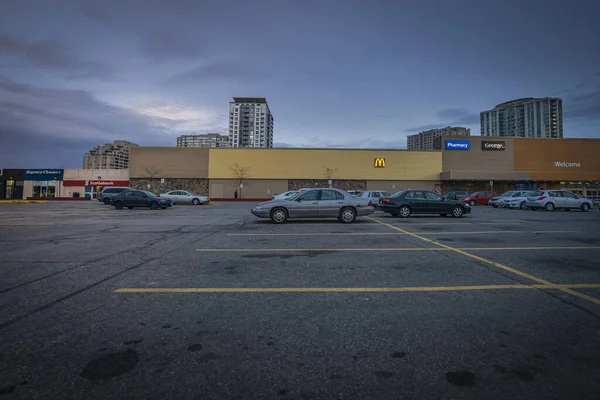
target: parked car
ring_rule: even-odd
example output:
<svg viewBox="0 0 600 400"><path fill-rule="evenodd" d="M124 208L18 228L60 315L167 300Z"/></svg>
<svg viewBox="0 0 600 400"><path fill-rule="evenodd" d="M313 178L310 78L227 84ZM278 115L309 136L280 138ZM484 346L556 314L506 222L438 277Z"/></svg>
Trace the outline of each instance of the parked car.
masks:
<svg viewBox="0 0 600 400"><path fill-rule="evenodd" d="M464 197L468 196L468 192L464 191L451 191L449 192L448 192L441 197L443 197L448 200L459 200L463 197Z"/></svg>
<svg viewBox="0 0 600 400"><path fill-rule="evenodd" d="M354 197L358 197L368 199L372 201L374 207L377 208L379 203L380 199L385 197L389 197L392 195L388 192L379 190L367 190L356 196Z"/></svg>
<svg viewBox="0 0 600 400"><path fill-rule="evenodd" d="M108 206L111 202L111 197L124 191L133 190L135 190L134 189L127 187L108 187L101 190L97 197L98 200Z"/></svg>
<svg viewBox="0 0 600 400"><path fill-rule="evenodd" d="M471 207L466 203L459 201L446 199L434 192L425 190L405 190L397 192L392 196L381 199L378 209L394 216L399 216L404 218L408 217L412 214L438 214L441 216L446 216L450 214L454 217L459 218L471 212Z"/></svg>
<svg viewBox="0 0 600 400"><path fill-rule="evenodd" d="M545 209L547 211L552 211L556 209L563 209L567 210L576 209L586 212L593 208L593 202L568 191L558 190L533 191L527 198L527 206L534 211L541 208Z"/></svg>
<svg viewBox="0 0 600 400"><path fill-rule="evenodd" d="M206 196L198 195L192 193L188 191L179 190L175 190L164 194L159 194L158 197L170 199L173 204L184 204L203 205L209 203L210 199Z"/></svg>
<svg viewBox="0 0 600 400"><path fill-rule="evenodd" d="M495 192L482 191L478 192L475 192L470 195L460 198L459 201L470 204L472 206L479 204L488 205L489 201L494 197L497 197L497 194Z"/></svg>
<svg viewBox="0 0 600 400"><path fill-rule="evenodd" d="M279 199L288 199L292 197L298 193L298 191L289 191L282 193L278 194L274 194L272 197L272 200Z"/></svg>
<svg viewBox="0 0 600 400"><path fill-rule="evenodd" d="M161 198L152 193L147 191L130 190L128 191L124 191L116 195L111 198L111 204L117 209L122 209L125 207L132 209L138 207L148 207L154 210L160 208L165 209L172 206L173 204L171 200L167 198Z"/></svg>
<svg viewBox="0 0 600 400"><path fill-rule="evenodd" d="M494 207L494 208L501 207L505 207L507 203L511 198L515 197L519 197L523 192L524 191L509 191L505 192L501 195L490 199L488 205L490 205Z"/></svg>
<svg viewBox="0 0 600 400"><path fill-rule="evenodd" d="M513 196L506 200L505 203L505 207L510 208L519 208L523 210L524 210L528 209L527 202L527 197L533 193L535 192L531 191L523 191L517 196Z"/></svg>
<svg viewBox="0 0 600 400"><path fill-rule="evenodd" d="M338 189L326 188L321 189L317 188L303 191L290 200L286 200L278 199L256 205L251 211L252 214L260 218L269 218L275 223L285 223L288 219L303 218L336 218L342 222L347 223L352 223L358 217L370 215L374 212L374 208L369 200L360 198L356 198L344 191Z"/></svg>

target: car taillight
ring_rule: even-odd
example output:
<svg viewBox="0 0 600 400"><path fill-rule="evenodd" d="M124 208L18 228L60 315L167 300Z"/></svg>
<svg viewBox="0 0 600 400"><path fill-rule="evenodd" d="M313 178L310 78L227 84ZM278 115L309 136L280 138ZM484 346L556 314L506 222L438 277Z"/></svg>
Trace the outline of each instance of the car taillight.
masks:
<svg viewBox="0 0 600 400"><path fill-rule="evenodd" d="M369 207L372 206L372 201L369 201L368 205Z"/></svg>
<svg viewBox="0 0 600 400"><path fill-rule="evenodd" d="M157 194L157 197L160 197L160 194Z"/></svg>
<svg viewBox="0 0 600 400"><path fill-rule="evenodd" d="M383 204L391 204L391 201L388 199L382 199L379 201Z"/></svg>
<svg viewBox="0 0 600 400"><path fill-rule="evenodd" d="M543 200L547 198L547 196L542 196L537 199L538 200Z"/></svg>

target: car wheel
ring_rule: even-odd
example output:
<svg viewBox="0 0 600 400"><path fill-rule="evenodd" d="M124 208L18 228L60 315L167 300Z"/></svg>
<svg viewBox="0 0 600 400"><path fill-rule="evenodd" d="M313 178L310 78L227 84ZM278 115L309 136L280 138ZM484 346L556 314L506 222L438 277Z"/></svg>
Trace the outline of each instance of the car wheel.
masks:
<svg viewBox="0 0 600 400"><path fill-rule="evenodd" d="M150 208L153 210L157 210L159 207L158 203L154 202L153 201L150 205Z"/></svg>
<svg viewBox="0 0 600 400"><path fill-rule="evenodd" d="M473 200L471 200L469 204L472 206L475 206L476 204L477 203Z"/></svg>
<svg viewBox="0 0 600 400"><path fill-rule="evenodd" d="M279 224L283 223L287 221L288 217L287 211L283 208L279 207L272 210L270 215L270 219L271 219L273 223Z"/></svg>
<svg viewBox="0 0 600 400"><path fill-rule="evenodd" d="M555 208L554 204L549 202L549 203L546 204L544 208L545 208L545 210L550 212L554 210Z"/></svg>
<svg viewBox="0 0 600 400"><path fill-rule="evenodd" d="M590 209L590 207L588 203L583 203L581 206L581 211L584 212L588 212Z"/></svg>
<svg viewBox="0 0 600 400"><path fill-rule="evenodd" d="M528 208L528 207L525 201L524 201L520 203L520 209L525 210Z"/></svg>
<svg viewBox="0 0 600 400"><path fill-rule="evenodd" d="M192 204L195 205L199 205L200 203L199 199L196 199L196 198L192 200Z"/></svg>
<svg viewBox="0 0 600 400"><path fill-rule="evenodd" d="M132 209L134 208L132 207L126 207L131 210Z"/></svg>
<svg viewBox="0 0 600 400"><path fill-rule="evenodd" d="M119 201L114 204L115 208L121 210L119 209L123 209L123 203Z"/></svg>
<svg viewBox="0 0 600 400"><path fill-rule="evenodd" d="M531 207L530 209L533 211L537 211L538 209L538 207Z"/></svg>
<svg viewBox="0 0 600 400"><path fill-rule="evenodd" d="M344 223L352 223L356 218L356 212L354 209L350 208L343 208L340 212L340 220Z"/></svg>
<svg viewBox="0 0 600 400"><path fill-rule="evenodd" d="M452 210L452 216L456 218L458 218L462 217L464 213L464 209L460 206L454 206Z"/></svg>
<svg viewBox="0 0 600 400"><path fill-rule="evenodd" d="M448 215L446 213L445 213L438 214L442 217L446 217Z"/></svg>
<svg viewBox="0 0 600 400"><path fill-rule="evenodd" d="M105 205L109 205L111 200L109 200L111 199L107 197L105 198L104 198L103 202Z"/></svg>
<svg viewBox="0 0 600 400"><path fill-rule="evenodd" d="M406 218L410 216L412 212L412 211L410 207L405 205L406 206L401 206L398 211L398 213L402 218Z"/></svg>

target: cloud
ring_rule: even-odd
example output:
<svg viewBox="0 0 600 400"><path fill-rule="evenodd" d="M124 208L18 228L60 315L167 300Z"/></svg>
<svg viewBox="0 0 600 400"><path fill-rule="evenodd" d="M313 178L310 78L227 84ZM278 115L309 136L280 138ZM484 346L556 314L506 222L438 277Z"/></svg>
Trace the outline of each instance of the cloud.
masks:
<svg viewBox="0 0 600 400"><path fill-rule="evenodd" d="M197 59L206 55L206 50L202 42L182 31L164 30L156 30L149 33L140 35L140 49L145 56L155 61L163 61L177 59Z"/></svg>
<svg viewBox="0 0 600 400"><path fill-rule="evenodd" d="M163 83L168 84L186 83L202 81L225 80L236 80L242 82L256 82L258 79L263 81L268 79L267 75L263 75L249 64L245 64L231 61L227 62L221 61L219 62L207 63L194 68L188 71L174 75Z"/></svg>
<svg viewBox="0 0 600 400"><path fill-rule="evenodd" d="M176 136L181 133L202 130L214 131L224 127L217 125L221 118L218 114L192 112L196 108L184 104L150 101L135 107L126 107L99 101L85 91L42 88L31 86L0 77L0 159L5 168L5 163L14 164L19 167L33 167L30 162L55 161L59 153L61 162L71 167L80 167L82 155L92 146L120 139L128 140L143 145L174 145ZM40 154L40 161L31 155L44 146L49 148ZM19 157L28 160L25 166Z"/></svg>
<svg viewBox="0 0 600 400"><path fill-rule="evenodd" d="M79 59L78 57L68 54L67 49L59 42L54 40L50 40L39 42L25 42L11 36L5 35L0 35L0 56L16 59L24 63L24 65L40 69L57 70L64 72L67 78L71 80L93 78L107 78L112 76L110 69L106 66L93 62Z"/></svg>
<svg viewBox="0 0 600 400"><path fill-rule="evenodd" d="M422 131L450 126L458 126L463 127L471 125L479 125L480 120L480 116L478 113L474 113L464 109L443 109L437 112L437 119L445 122L437 124L428 124L419 126L411 127L404 129L404 133L418 133Z"/></svg>
<svg viewBox="0 0 600 400"><path fill-rule="evenodd" d="M405 134L406 133L419 133L419 132L437 128L440 128L448 125L438 124L426 124L428 125L423 125L411 127L404 129Z"/></svg>
<svg viewBox="0 0 600 400"><path fill-rule="evenodd" d="M476 113L463 109L443 109L438 112L437 115L439 119L447 121L452 121L448 124L452 126L474 125L480 123L480 114Z"/></svg>
<svg viewBox="0 0 600 400"><path fill-rule="evenodd" d="M568 101L564 107L563 116L564 119L583 119L600 120L600 88L592 91L575 96Z"/></svg>

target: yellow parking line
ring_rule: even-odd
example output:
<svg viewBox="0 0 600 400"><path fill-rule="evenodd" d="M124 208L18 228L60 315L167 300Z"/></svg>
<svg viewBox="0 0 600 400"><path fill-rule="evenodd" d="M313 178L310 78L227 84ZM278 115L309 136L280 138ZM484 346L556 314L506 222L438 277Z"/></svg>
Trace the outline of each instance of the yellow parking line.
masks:
<svg viewBox="0 0 600 400"><path fill-rule="evenodd" d="M311 287L307 288L295 287L269 288L120 288L112 291L116 293L284 293L333 292L421 292L446 291L498 290L515 289L557 289L559 290L573 288L600 288L600 284L567 284L553 285L535 284L531 285L517 284L510 285L486 285L464 286L402 287L366 287L346 288L324 287Z"/></svg>
<svg viewBox="0 0 600 400"><path fill-rule="evenodd" d="M263 248L237 248L233 249L225 248L199 248L195 250L198 252L311 252L325 251L330 252L339 252L362 251L366 252L381 251L452 251L459 252L470 251L521 250L593 250L600 249L600 246L563 247L473 247L457 248L449 247L439 247L423 248L419 247L409 248ZM433 244L438 243L432 240L425 239ZM473 258L480 256L470 255ZM408 232L407 235L413 235Z"/></svg>
<svg viewBox="0 0 600 400"><path fill-rule="evenodd" d="M369 217L366 217L372 220L396 230L410 235L411 236L420 239L424 241L458 253L476 260L496 267L512 273L526 278L547 286L552 286L555 285L546 280L527 273L505 265L470 253L464 250L450 246L444 244L407 231L389 224L377 220ZM600 305L600 299L599 299L576 292L568 288L559 288L558 289L564 292L599 305Z"/></svg>

